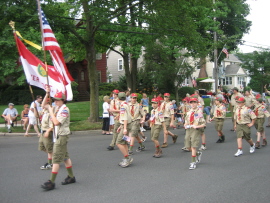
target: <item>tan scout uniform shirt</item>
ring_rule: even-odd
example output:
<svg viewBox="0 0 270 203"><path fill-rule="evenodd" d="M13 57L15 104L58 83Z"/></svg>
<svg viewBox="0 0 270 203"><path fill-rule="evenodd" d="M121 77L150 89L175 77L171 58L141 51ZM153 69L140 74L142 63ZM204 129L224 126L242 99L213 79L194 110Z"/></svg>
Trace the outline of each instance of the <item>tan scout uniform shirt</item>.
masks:
<svg viewBox="0 0 270 203"><path fill-rule="evenodd" d="M253 111L249 108L245 106L244 106L240 108L239 105L236 109L234 116L234 118L238 124L247 124L251 123L251 120L256 119L256 116ZM240 113L239 111L240 110Z"/></svg>
<svg viewBox="0 0 270 203"><path fill-rule="evenodd" d="M145 114L143 107L137 102L134 104L133 104L130 102L129 104L131 116L132 118L132 121L136 120L140 120ZM132 116L132 108L134 105L134 115Z"/></svg>
<svg viewBox="0 0 270 203"><path fill-rule="evenodd" d="M56 116L56 118L60 123L60 125L56 127L60 128L58 130L58 135L69 135L70 133L70 127L69 129L70 121L70 112L68 107L64 104L63 105L65 106L61 106Z"/></svg>
<svg viewBox="0 0 270 203"><path fill-rule="evenodd" d="M188 104L184 105L186 104L182 104L182 111L185 116L190 109L190 106Z"/></svg>
<svg viewBox="0 0 270 203"><path fill-rule="evenodd" d="M187 114L185 120L185 124L190 125L196 125L196 126L200 125L204 125L205 127L206 123L205 120L203 116L203 112L198 108L197 107L194 111L194 109L190 109L190 110ZM190 118L193 111L194 113L194 119L193 123L190 122Z"/></svg>
<svg viewBox="0 0 270 203"><path fill-rule="evenodd" d="M160 108L163 112L165 118L166 117L171 117L171 115L174 115L174 110L173 105L171 101L167 102L164 101L161 105Z"/></svg>
<svg viewBox="0 0 270 203"><path fill-rule="evenodd" d="M112 101L111 99L110 105L110 109L116 110L120 110L120 106L121 102L117 99L113 99ZM116 120L117 118L118 120L119 113L113 112L112 113Z"/></svg>
<svg viewBox="0 0 270 203"><path fill-rule="evenodd" d="M124 124L124 122L126 119L128 124L131 123L132 120L129 106L125 101L121 103L120 106L120 113L119 122L122 124Z"/></svg>
<svg viewBox="0 0 270 203"><path fill-rule="evenodd" d="M162 111L161 112L161 108L155 108L157 109L152 109L151 114L151 115L150 119L149 119L152 125L162 125L162 122L164 122L164 115Z"/></svg>
<svg viewBox="0 0 270 203"><path fill-rule="evenodd" d="M203 101L202 97L199 96L198 99L199 103L203 106L206 105L204 103L204 99Z"/></svg>
<svg viewBox="0 0 270 203"><path fill-rule="evenodd" d="M50 118L50 114L49 114L48 110L43 109L45 110L42 111L43 116L42 114L41 127L42 131L45 131L49 129L49 128L53 128L53 124Z"/></svg>
<svg viewBox="0 0 270 203"><path fill-rule="evenodd" d="M269 117L270 115L270 114L267 110L265 106L262 104L260 103L256 105L254 111L254 112L258 119L259 118L264 118L264 116Z"/></svg>
<svg viewBox="0 0 270 203"><path fill-rule="evenodd" d="M237 108L237 104L235 98L237 96L242 97L242 94L238 92L235 96L235 94L232 94L230 104L231 102L231 106L234 106L233 111L234 113L236 108Z"/></svg>
<svg viewBox="0 0 270 203"><path fill-rule="evenodd" d="M250 107L254 105L256 101L255 97L252 95L248 96L245 96L245 102L246 100L245 105L248 107Z"/></svg>
<svg viewBox="0 0 270 203"><path fill-rule="evenodd" d="M225 118L226 116L226 106L225 108L224 104L221 104L215 107L214 115L214 118Z"/></svg>

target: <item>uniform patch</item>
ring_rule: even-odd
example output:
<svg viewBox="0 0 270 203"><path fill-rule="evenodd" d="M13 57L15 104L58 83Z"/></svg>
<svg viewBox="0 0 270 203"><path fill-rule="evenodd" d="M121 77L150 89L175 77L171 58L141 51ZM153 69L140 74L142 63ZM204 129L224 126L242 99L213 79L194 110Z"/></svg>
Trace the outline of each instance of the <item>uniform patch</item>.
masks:
<svg viewBox="0 0 270 203"><path fill-rule="evenodd" d="M63 111L62 109L61 116L63 117L67 117L68 115L68 111L64 109Z"/></svg>
<svg viewBox="0 0 270 203"><path fill-rule="evenodd" d="M124 114L126 110L125 108L120 108L120 114Z"/></svg>

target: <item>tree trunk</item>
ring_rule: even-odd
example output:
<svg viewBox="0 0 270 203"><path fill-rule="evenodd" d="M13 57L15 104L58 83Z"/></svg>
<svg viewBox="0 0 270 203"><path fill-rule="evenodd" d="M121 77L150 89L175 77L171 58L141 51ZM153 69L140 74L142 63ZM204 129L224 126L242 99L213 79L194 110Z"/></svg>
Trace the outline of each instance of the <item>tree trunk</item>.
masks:
<svg viewBox="0 0 270 203"><path fill-rule="evenodd" d="M99 117L99 95L98 90L99 92L98 85L96 66L96 58L95 49L94 38L85 46L87 51L86 55L86 59L88 63L87 65L88 71L89 80L90 90L90 114L89 121L92 122L97 122Z"/></svg>
<svg viewBox="0 0 270 203"><path fill-rule="evenodd" d="M137 68L138 58L131 58L131 82L132 80L131 88L131 92L136 92L137 80L138 70Z"/></svg>
<svg viewBox="0 0 270 203"><path fill-rule="evenodd" d="M207 78L208 76L206 69L206 58L205 57L201 57L199 62L200 70L198 77L199 78Z"/></svg>
<svg viewBox="0 0 270 203"><path fill-rule="evenodd" d="M127 84L127 88L131 88L132 86L132 81L129 65L129 53L123 52L124 67L125 71L126 80Z"/></svg>

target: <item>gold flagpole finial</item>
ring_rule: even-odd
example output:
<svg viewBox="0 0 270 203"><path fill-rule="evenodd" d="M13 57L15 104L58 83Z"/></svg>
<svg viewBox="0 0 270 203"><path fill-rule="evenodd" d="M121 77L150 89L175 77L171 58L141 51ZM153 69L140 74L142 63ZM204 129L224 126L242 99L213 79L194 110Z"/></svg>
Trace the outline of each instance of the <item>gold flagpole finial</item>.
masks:
<svg viewBox="0 0 270 203"><path fill-rule="evenodd" d="M10 21L9 24L14 31L15 29L15 22L14 21Z"/></svg>

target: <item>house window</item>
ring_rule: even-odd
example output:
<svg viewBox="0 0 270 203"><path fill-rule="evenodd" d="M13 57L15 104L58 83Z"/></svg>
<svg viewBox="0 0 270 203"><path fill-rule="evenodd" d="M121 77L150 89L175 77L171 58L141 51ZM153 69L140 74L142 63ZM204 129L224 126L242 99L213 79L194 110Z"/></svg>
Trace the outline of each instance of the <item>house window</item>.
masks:
<svg viewBox="0 0 270 203"><path fill-rule="evenodd" d="M85 79L85 72L83 71L81 71L81 81L84 81Z"/></svg>
<svg viewBox="0 0 270 203"><path fill-rule="evenodd" d="M99 85L101 82L101 71L97 71L97 78Z"/></svg>
<svg viewBox="0 0 270 203"><path fill-rule="evenodd" d="M118 59L118 71L122 71L123 69L123 59Z"/></svg>
<svg viewBox="0 0 270 203"><path fill-rule="evenodd" d="M102 58L102 53L97 53L96 56L96 60L101 60Z"/></svg>
<svg viewBox="0 0 270 203"><path fill-rule="evenodd" d="M238 82L238 85L243 85L243 82L245 82L245 78L243 77L239 77L237 78Z"/></svg>
<svg viewBox="0 0 270 203"><path fill-rule="evenodd" d="M225 77L225 78L221 80L221 84L224 85L232 85L232 77Z"/></svg>

